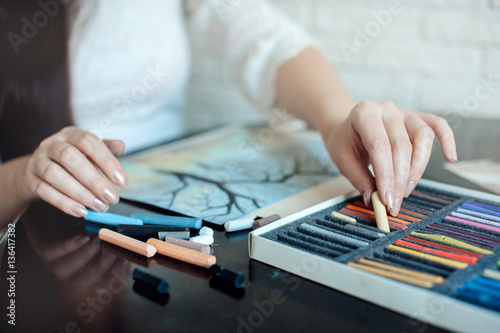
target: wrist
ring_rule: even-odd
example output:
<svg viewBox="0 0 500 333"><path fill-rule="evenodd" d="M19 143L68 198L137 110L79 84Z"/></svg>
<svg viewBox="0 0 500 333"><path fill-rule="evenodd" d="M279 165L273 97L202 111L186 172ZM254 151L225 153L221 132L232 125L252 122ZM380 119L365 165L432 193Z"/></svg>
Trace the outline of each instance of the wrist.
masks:
<svg viewBox="0 0 500 333"><path fill-rule="evenodd" d="M8 162L7 162L9 170L8 171L8 180L7 178L9 192L15 196L13 199L20 204L24 204L27 205L33 201L33 198L28 195L25 190L24 177L29 160L31 157L31 155L24 155L26 156L19 157Z"/></svg>

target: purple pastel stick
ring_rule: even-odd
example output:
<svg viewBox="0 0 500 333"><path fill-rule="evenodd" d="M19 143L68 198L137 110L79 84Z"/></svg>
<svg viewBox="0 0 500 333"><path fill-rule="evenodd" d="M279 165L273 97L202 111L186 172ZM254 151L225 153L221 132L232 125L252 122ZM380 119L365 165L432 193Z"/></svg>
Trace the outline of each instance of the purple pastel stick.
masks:
<svg viewBox="0 0 500 333"><path fill-rule="evenodd" d="M463 223L481 228L491 230L500 233L500 228L493 226L485 224L474 222L463 219L456 217L450 216L446 216L445 219L448 219L456 222Z"/></svg>
<svg viewBox="0 0 500 333"><path fill-rule="evenodd" d="M492 221L500 222L500 217L495 216L479 212L466 209L462 208L458 208L457 210L458 212L466 214L475 216Z"/></svg>
<svg viewBox="0 0 500 333"><path fill-rule="evenodd" d="M469 237L482 239L483 240L495 243L500 243L500 240L499 240L485 236L472 233L460 230L459 230L449 227L436 224L429 224L430 227L438 228L441 229L455 232Z"/></svg>
<svg viewBox="0 0 500 333"><path fill-rule="evenodd" d="M451 214L453 216L467 220L485 224L492 225L498 227L500 227L500 223L491 222L491 221L474 216L461 213L453 211Z"/></svg>

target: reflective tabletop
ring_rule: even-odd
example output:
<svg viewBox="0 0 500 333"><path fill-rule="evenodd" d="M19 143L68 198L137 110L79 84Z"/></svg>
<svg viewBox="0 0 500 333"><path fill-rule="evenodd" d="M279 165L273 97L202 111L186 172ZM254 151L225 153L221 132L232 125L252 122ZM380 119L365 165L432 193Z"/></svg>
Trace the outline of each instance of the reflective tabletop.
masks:
<svg viewBox="0 0 500 333"><path fill-rule="evenodd" d="M2 313L0 332L243 332L293 332L297 331L318 332L324 331L353 332L440 332L440 329L426 325L415 318L404 316L253 260L248 257L248 230L227 234L222 228L207 224L215 229L213 252L218 264L245 275L247 281L242 289L232 288L218 282L204 269L158 255L149 259L99 241L96 233L86 230L84 220L70 217L43 203L36 203L23 215L12 231L15 235L14 262L5 247L3 251L0 294ZM500 142L499 121L463 120L462 124L455 129L459 159L488 158L500 161L500 151L496 146ZM424 177L475 189L479 187L451 174L442 168L443 159L437 145ZM154 294L133 282L132 275L133 268L139 268L168 281L170 286L169 294ZM112 212L127 215L133 212L165 212L153 207L122 201L111 209ZM10 310L12 299L15 303L15 326L8 323Z"/></svg>

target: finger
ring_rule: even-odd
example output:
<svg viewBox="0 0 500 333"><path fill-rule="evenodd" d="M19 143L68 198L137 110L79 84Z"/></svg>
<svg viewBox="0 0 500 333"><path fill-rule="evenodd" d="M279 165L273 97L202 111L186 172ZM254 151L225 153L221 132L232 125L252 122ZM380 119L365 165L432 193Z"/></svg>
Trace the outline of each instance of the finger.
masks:
<svg viewBox="0 0 500 333"><path fill-rule="evenodd" d="M125 145L123 141L119 140L103 140L103 141L108 148L115 157L119 157L122 155L123 155L125 149Z"/></svg>
<svg viewBox="0 0 500 333"><path fill-rule="evenodd" d="M76 217L82 217L86 216L88 212L85 207L81 204L63 194L55 189L47 183L42 180L34 175L32 175L29 180L31 188L32 193L34 193L36 197L41 199L45 201L69 215Z"/></svg>
<svg viewBox="0 0 500 333"><path fill-rule="evenodd" d="M99 173L92 163L88 160L86 156L75 147L65 142L55 142L49 149L48 154L49 158L66 169L71 174L92 193L95 197L104 202L110 204L114 204L118 202L118 194L114 188L103 175Z"/></svg>
<svg viewBox="0 0 500 333"><path fill-rule="evenodd" d="M448 161L453 162L457 161L456 144L453 131L445 119L441 117L429 113L419 112L417 113L423 121L433 130L439 141L441 145L443 155Z"/></svg>
<svg viewBox="0 0 500 333"><path fill-rule="evenodd" d="M125 171L122 167L117 159L103 141L101 140L91 133L74 128L69 130L65 133L66 141L75 147L96 164L111 181L118 186L123 186L126 184Z"/></svg>
<svg viewBox="0 0 500 333"><path fill-rule="evenodd" d="M104 211L108 210L109 206L94 196L90 191L58 164L49 159L42 159L37 163L35 171L39 177L60 192L80 203L94 210L100 211Z"/></svg>
<svg viewBox="0 0 500 333"><path fill-rule="evenodd" d="M370 107L370 105L365 105L364 103L360 103L361 108L352 114L352 121L353 129L358 133L365 148L369 155L374 172L378 192L382 195L381 199L390 209L394 208L394 173L391 146L385 127L382 121L380 108L378 106L372 107L368 112L362 112L365 107Z"/></svg>
<svg viewBox="0 0 500 333"><path fill-rule="evenodd" d="M363 196L364 204L371 207L371 194L376 190L375 179L368 168L366 163L355 154L347 152L348 153L342 154L342 158L338 159L338 161L334 161L339 170L359 192Z"/></svg>
<svg viewBox="0 0 500 333"><path fill-rule="evenodd" d="M390 215L397 216L404 196L410 173L412 146L404 122L404 112L395 107L392 103L385 103L385 105L389 110L384 113L383 119L387 134L391 145L393 161L395 191L394 196L394 207L390 208Z"/></svg>
<svg viewBox="0 0 500 333"><path fill-rule="evenodd" d="M405 197L408 197L414 189L421 178L424 172L430 158L435 135L433 131L426 123L413 113L408 113L405 119L405 124L411 141L413 146L412 151L410 174L408 178L408 182L406 186Z"/></svg>

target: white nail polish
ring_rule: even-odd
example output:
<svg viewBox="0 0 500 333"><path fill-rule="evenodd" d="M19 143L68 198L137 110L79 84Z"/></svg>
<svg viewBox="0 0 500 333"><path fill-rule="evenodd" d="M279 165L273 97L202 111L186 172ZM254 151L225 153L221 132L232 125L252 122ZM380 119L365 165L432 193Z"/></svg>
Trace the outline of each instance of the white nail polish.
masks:
<svg viewBox="0 0 500 333"><path fill-rule="evenodd" d="M410 181L407 185L405 193L405 198L406 198L410 195L414 188L415 188L416 184L414 181Z"/></svg>
<svg viewBox="0 0 500 333"><path fill-rule="evenodd" d="M107 211L109 207L108 205L104 203L100 200L96 198L94 200L94 209L97 211Z"/></svg>
<svg viewBox="0 0 500 333"><path fill-rule="evenodd" d="M108 203L113 204L117 202L118 202L118 200L115 194L109 189L105 189L104 192L104 197Z"/></svg>
<svg viewBox="0 0 500 333"><path fill-rule="evenodd" d="M117 169L114 173L115 184L116 183L118 184L116 185L124 186L126 184L125 179L125 178L122 173L118 170Z"/></svg>
<svg viewBox="0 0 500 333"><path fill-rule="evenodd" d="M391 191L390 189L386 191L386 200L389 208L392 209L394 208L395 204L392 189Z"/></svg>
<svg viewBox="0 0 500 333"><path fill-rule="evenodd" d="M72 208L72 212L76 215L80 217L84 217L86 216L88 212L84 207L77 205Z"/></svg>

